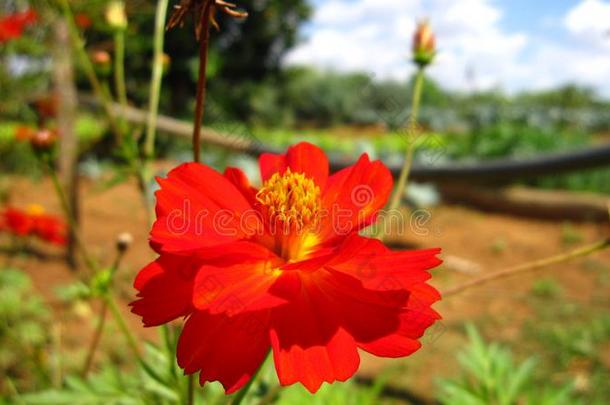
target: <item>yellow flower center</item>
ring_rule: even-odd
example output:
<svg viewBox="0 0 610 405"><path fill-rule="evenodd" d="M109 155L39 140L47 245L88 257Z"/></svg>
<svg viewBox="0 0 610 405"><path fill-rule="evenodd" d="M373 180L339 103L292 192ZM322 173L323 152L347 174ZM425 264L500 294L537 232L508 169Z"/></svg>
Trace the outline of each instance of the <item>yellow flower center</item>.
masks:
<svg viewBox="0 0 610 405"><path fill-rule="evenodd" d="M45 210L43 206L36 204L31 204L26 207L26 211L28 215L35 216L39 216L44 214Z"/></svg>
<svg viewBox="0 0 610 405"><path fill-rule="evenodd" d="M282 174L276 173L264 183L256 197L259 203L265 207L269 218L270 225L276 228L271 231L282 231L286 233L299 233L316 225L318 220L321 206L320 189L313 180L307 177L302 173L294 173L288 169Z"/></svg>

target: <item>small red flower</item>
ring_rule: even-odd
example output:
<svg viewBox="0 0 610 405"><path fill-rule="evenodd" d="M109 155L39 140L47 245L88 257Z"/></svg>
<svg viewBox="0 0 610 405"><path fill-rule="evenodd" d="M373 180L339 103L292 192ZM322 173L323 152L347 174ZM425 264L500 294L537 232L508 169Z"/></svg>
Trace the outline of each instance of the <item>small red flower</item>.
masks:
<svg viewBox="0 0 610 405"><path fill-rule="evenodd" d="M33 228L33 234L43 240L52 244L63 246L67 241L66 237L67 233L67 228L65 223L60 218L50 215L42 215L34 216L33 219L34 223Z"/></svg>
<svg viewBox="0 0 610 405"><path fill-rule="evenodd" d="M93 23L90 17L85 13L79 13L74 16L74 17L76 25L80 28L85 30L91 27Z"/></svg>
<svg viewBox="0 0 610 405"><path fill-rule="evenodd" d="M157 193L156 220L150 235L151 246L160 254L159 258L142 269L135 280L139 298L131 304L133 312L141 316L145 326L161 325L180 317L188 317L178 343L177 361L187 374L200 372L200 383L220 380L228 394L237 391L248 382L271 349L280 383L285 386L299 382L314 393L323 382L346 381L359 367L359 349L383 357L406 357L420 348L419 337L441 316L430 307L441 298L439 293L425 282L431 277L427 271L439 264L439 249L392 252L378 240L360 236L359 231L375 222L378 212L385 205L392 188L392 175L380 161L371 162L365 153L354 165L329 176L328 159L322 150L306 142L288 148L287 154L263 154L259 160L263 184L259 190L253 187L240 169L228 168L223 175L202 164L186 163L172 170L165 179L157 179L161 187Z"/></svg>
<svg viewBox="0 0 610 405"><path fill-rule="evenodd" d="M38 17L37 13L34 10L30 9L23 12L8 15L0 19L0 43L4 43L10 40L18 38L22 36L25 27L31 25L37 21Z"/></svg>
<svg viewBox="0 0 610 405"><path fill-rule="evenodd" d="M66 245L67 226L60 218L44 213L44 209L37 205L31 205L25 211L10 207L6 208L0 217L0 230L4 229L15 235L20 237L29 236L36 236L41 239L50 243L60 245Z"/></svg>
<svg viewBox="0 0 610 405"><path fill-rule="evenodd" d="M14 136L15 140L20 141L18 142L26 141L30 141L36 132L37 131L33 128L25 126L19 126L15 128Z"/></svg>
<svg viewBox="0 0 610 405"><path fill-rule="evenodd" d="M32 232L33 228L33 220L31 216L26 212L12 207L7 207L3 213L3 216L6 229L13 234L17 236L27 236Z"/></svg>

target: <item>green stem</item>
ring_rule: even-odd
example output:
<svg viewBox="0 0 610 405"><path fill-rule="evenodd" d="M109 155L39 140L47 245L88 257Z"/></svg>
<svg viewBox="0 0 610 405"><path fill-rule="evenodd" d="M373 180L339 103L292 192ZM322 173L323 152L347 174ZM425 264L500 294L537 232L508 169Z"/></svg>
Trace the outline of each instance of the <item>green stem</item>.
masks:
<svg viewBox="0 0 610 405"><path fill-rule="evenodd" d="M60 201L61 206L71 231L75 238L76 245L80 252L87 266L91 271L96 272L99 268L88 252L80 234L78 226L69 205L67 198L56 173L49 160L48 156L40 158L45 164L50 176L56 193Z"/></svg>
<svg viewBox="0 0 610 405"><path fill-rule="evenodd" d="M155 153L155 145L156 129L163 72L163 51L164 43L165 23L169 0L159 0L157 4L153 48L152 73L149 98L149 107L143 153L144 158L138 173L141 191L143 195L144 202L148 217L148 222L152 224L154 216L153 206L150 200L149 191L149 185L152 178L152 170L151 166Z"/></svg>
<svg viewBox="0 0 610 405"><path fill-rule="evenodd" d="M152 74L149 98L149 107L144 149L144 156L148 162L154 157L156 127L163 71L163 51L164 43L165 23L169 0L159 0L157 4L155 22L154 43L153 45L154 51L152 63Z"/></svg>
<svg viewBox="0 0 610 405"><path fill-rule="evenodd" d="M134 355L140 363L145 363L140 353L135 336L131 332L116 303L113 297L109 293L105 300L114 318L125 337Z"/></svg>
<svg viewBox="0 0 610 405"><path fill-rule="evenodd" d="M110 278L106 295L102 301L102 306L97 326L91 341L82 372L82 376L86 378L92 366L95 353L101 339L106 323L108 308L107 298L111 297L114 277L119 267L125 252L124 250L118 249L117 254L110 270Z"/></svg>
<svg viewBox="0 0 610 405"><path fill-rule="evenodd" d="M105 90L97 76L93 65L85 49L85 43L80 34L77 26L75 22L73 13L68 0L59 0L65 20L67 21L70 35L74 47L77 53L80 63L96 97L100 100L109 123L118 143L121 137L121 131L119 126L116 121L115 116L112 110L112 99L109 93Z"/></svg>
<svg viewBox="0 0 610 405"><path fill-rule="evenodd" d="M388 209L392 211L398 208L407 185L410 172L413 161L414 153L416 146L416 140L417 120L419 112L424 76L424 68L419 68L416 75L412 98L412 108L407 130L408 144L402 169L396 185L395 191Z"/></svg>
<svg viewBox="0 0 610 405"><path fill-rule="evenodd" d="M187 396L187 404L190 405L194 405L194 401L195 395L194 397L195 387L195 374L191 374L189 375L188 375Z"/></svg>
<svg viewBox="0 0 610 405"><path fill-rule="evenodd" d="M86 378L92 366L94 357L105 327L108 309L107 301L103 301L97 325L89 347L84 366L82 372L82 377Z"/></svg>
<svg viewBox="0 0 610 405"><path fill-rule="evenodd" d="M262 362L261 365L247 383L241 390L236 393L230 405L240 405L243 400L247 394L254 382L257 378L261 370L266 362L266 360L269 356L270 351L265 357L265 361Z"/></svg>
<svg viewBox="0 0 610 405"><path fill-rule="evenodd" d="M114 74L115 90L120 104L123 111L121 115L120 123L122 132L123 133L125 129L125 124L124 113L126 110L128 104L126 87L124 63L125 59L125 31L121 29L115 31L114 38L115 47L114 68Z"/></svg>

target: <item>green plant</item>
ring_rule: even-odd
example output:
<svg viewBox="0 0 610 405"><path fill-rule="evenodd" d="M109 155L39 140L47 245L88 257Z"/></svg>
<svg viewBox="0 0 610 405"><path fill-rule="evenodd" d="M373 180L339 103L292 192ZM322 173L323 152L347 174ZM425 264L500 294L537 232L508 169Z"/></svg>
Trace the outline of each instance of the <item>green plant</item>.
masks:
<svg viewBox="0 0 610 405"><path fill-rule="evenodd" d="M123 370L110 363L106 364L99 372L86 379L74 375L66 377L61 388L42 391L21 396L19 399L25 404L40 405L70 405L74 404L103 405L151 404L160 405L169 405L185 403L184 395L187 382L175 361L175 351L177 334L168 328L164 328L162 335L162 345L156 345L147 342L146 349L145 363L139 363L133 371ZM196 391L202 403L210 403L223 396L223 392L217 384L208 384L205 389Z"/></svg>
<svg viewBox="0 0 610 405"><path fill-rule="evenodd" d="M563 245L572 245L580 243L583 241L583 235L571 224L566 222L562 224L561 233L561 237Z"/></svg>
<svg viewBox="0 0 610 405"><path fill-rule="evenodd" d="M540 404L558 405L563 404L574 404L571 386L556 388L549 385L540 390L535 384L534 373L537 362L531 358L519 364L515 364L512 354L509 350L495 343L486 343L473 325L468 325L467 332L470 341L468 347L462 352L458 354L458 360L462 368L462 375L456 379L444 379L439 382L441 390L440 399L441 403L448 405L485 405Z"/></svg>
<svg viewBox="0 0 610 405"><path fill-rule="evenodd" d="M49 375L45 352L50 341L49 327L50 323L49 313L41 298L33 291L30 279L26 274L16 269L2 268L0 272L0 373L3 377L0 387L0 394L6 395L17 390L33 389L47 381Z"/></svg>
<svg viewBox="0 0 610 405"><path fill-rule="evenodd" d="M535 282L532 288L532 292L537 296L543 298L554 298L560 295L562 291L561 287L557 283L554 279L540 279Z"/></svg>

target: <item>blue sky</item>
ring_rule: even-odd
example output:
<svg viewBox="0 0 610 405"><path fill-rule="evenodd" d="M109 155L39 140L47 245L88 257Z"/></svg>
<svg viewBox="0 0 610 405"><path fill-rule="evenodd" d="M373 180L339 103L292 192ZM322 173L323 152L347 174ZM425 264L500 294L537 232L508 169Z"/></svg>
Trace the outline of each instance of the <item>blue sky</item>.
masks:
<svg viewBox="0 0 610 405"><path fill-rule="evenodd" d="M409 42L417 19L428 17L437 33L439 52L437 62L430 70L430 75L447 87L462 90L500 88L509 92L548 88L570 82L575 82L593 87L603 95L610 95L610 0L410 0L311 0L315 7L313 19L303 30L304 41L286 57L289 64L307 64L344 71L364 70L378 77L406 78L413 70L408 63Z"/></svg>

